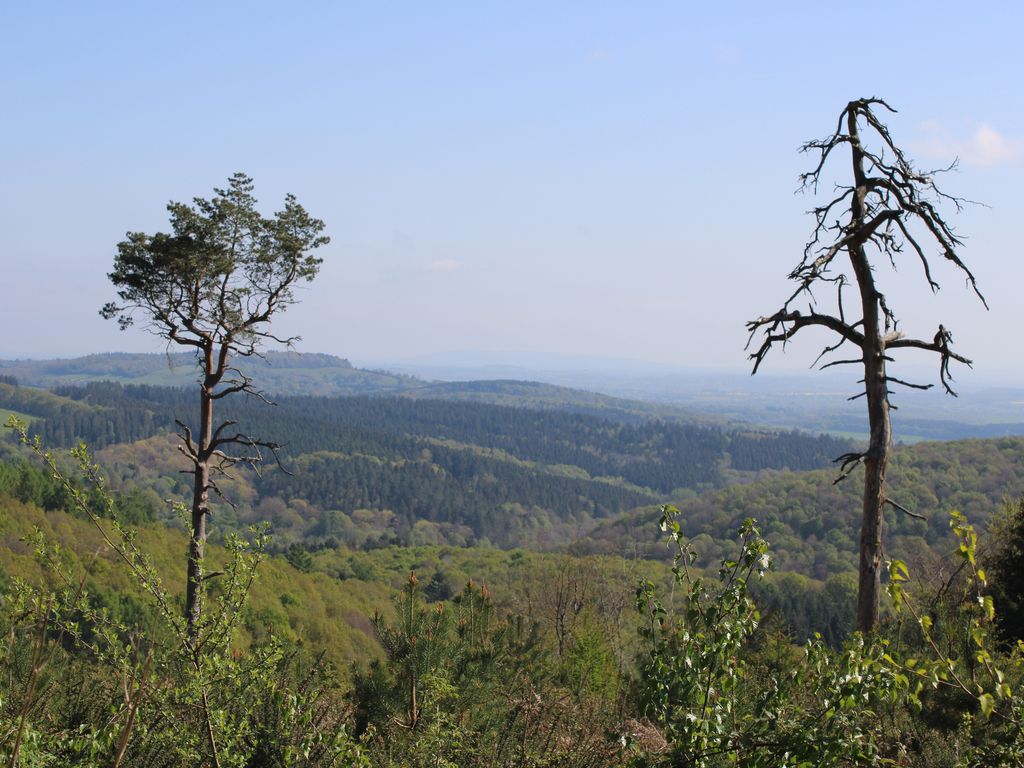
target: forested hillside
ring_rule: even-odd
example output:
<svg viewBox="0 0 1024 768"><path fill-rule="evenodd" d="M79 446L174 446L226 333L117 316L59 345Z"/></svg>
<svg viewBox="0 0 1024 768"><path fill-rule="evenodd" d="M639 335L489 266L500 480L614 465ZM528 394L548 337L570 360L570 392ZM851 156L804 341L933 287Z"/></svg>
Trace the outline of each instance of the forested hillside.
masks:
<svg viewBox="0 0 1024 768"><path fill-rule="evenodd" d="M256 435L273 435L282 445L282 467L268 464L260 475L243 472L224 484L237 508L224 507L218 514L221 525L271 520L280 548L298 542L313 550L340 542L361 548L405 544L492 544L504 547L574 547L576 551L650 557L664 556L652 524L658 502L679 502L684 530L711 559L718 556L736 525L748 515L759 519L772 539L781 568L819 579L855 568L859 487L855 477L836 485L831 460L847 449L847 443L832 438L659 421L608 410L602 415L420 398L358 396L354 397L283 397L274 408L257 401L225 402L222 413ZM0 407L33 417L32 428L48 446L69 447L81 440L98 448L116 487L136 487L158 516L167 516L160 499L188 493L172 434L175 417L194 408L189 390L99 383L48 391L0 383ZM955 507L983 525L1002 500L1024 492L1024 440L1004 438L914 445L899 450L890 476L894 500L924 521L889 508L887 518L892 552L906 558L941 550L948 545L947 513Z"/></svg>
<svg viewBox="0 0 1024 768"><path fill-rule="evenodd" d="M798 473L788 472L772 473L756 482L736 485L679 502L681 528L702 553L714 560L728 543L728 533L747 517L758 519L772 542L779 569L799 572L821 579L838 572L855 570L862 488L856 475L836 484L837 469L827 469ZM983 528L1004 501L1024 495L1024 437L915 444L897 449L889 475L892 498L917 518L891 507L886 511L887 549L890 557L912 560L947 551L951 541L949 512L957 509ZM600 522L576 548L582 552L635 552L643 556L665 556L655 531L656 511L649 509L630 513L618 519Z"/></svg>
<svg viewBox="0 0 1024 768"><path fill-rule="evenodd" d="M3 302L0 358L0 768L1024 768L1024 359L1011 340L1020 315L1017 211L1023 150L1024 3L487 3L7 3L4 6Z"/></svg>
<svg viewBox="0 0 1024 768"><path fill-rule="evenodd" d="M225 510L226 519L270 518L282 540L385 544L424 541L462 543L484 540L501 546L536 545L554 546L583 534L592 521L688 493L714 488L764 469L806 469L821 466L848 448L844 441L795 433L769 433L649 419L615 410L593 413L519 408L472 402L366 396L358 397L283 397L274 408L258 401L226 401L220 414L241 424L248 435L272 435L281 445L282 467L268 466L260 475L240 474L243 488L236 488L239 510ZM189 391L181 389L96 383L80 387L62 387L53 394L0 383L0 406L34 416L32 428L48 445L68 447L82 441L104 451L119 482L135 482L169 491L176 453L171 443L159 438L176 428L175 419L190 414L194 406ZM366 509L384 514L366 517Z"/></svg>
<svg viewBox="0 0 1024 768"><path fill-rule="evenodd" d="M785 573L761 578L748 567L743 581L729 588L728 571L772 551L753 533L737 555L735 541L726 550L721 585L690 566L683 581L691 608L685 619L670 605L665 622L690 622L701 633L698 645L663 644L645 628L650 604L667 589L667 567L650 561L441 546L389 547L360 552L340 545L311 554L298 545L262 564L237 623L230 652L213 669L212 702L231 750L298 747L314 766L427 764L438 749L455 765L515 764L524 754L569 765L618 765L667 750L663 735L642 713L642 703L663 680L703 684L682 661L709 668L733 707L760 701L752 727L783 712L792 720L772 737L815 751L824 737L830 750L859 755L866 737L872 750L898 755L909 734L919 740L908 765L937 765L954 730L945 693L914 692L906 676L929 673L933 661L915 659L907 665L885 652L896 623L871 645L847 640L856 584L850 574L834 574L822 581ZM0 595L8 608L41 583L47 614L62 623L67 609L88 628L159 626L158 606L99 533L112 530L110 518L88 519L87 508L105 515L103 496L74 481L87 495L82 509L52 475L5 445L0 470ZM4 624L5 664L21 700L38 701L48 715L24 750L48 749L63 754L107 754L110 739L131 730L98 717L114 691L104 684L106 669L127 673L148 664L133 634L122 658L110 653L110 636L97 632L80 640L99 654L97 661L50 643L41 677L47 696L37 698L24 684L36 678L21 663L34 646L32 612L20 624ZM130 759L146 766L183 764L159 745L196 738L161 717L187 705L188 678L176 677L145 698L128 689L127 707L141 707L148 725L135 731ZM129 541L144 548L178 600L184 533L152 522L132 489L117 495L112 513L139 526ZM1013 743L1004 723L975 719L961 738L988 754ZM700 655L741 652L737 691L728 686L729 674ZM952 452L920 456L916 469L950 470ZM931 610L944 618L957 599L947 582ZM796 646L818 631L840 654L811 639L806 670ZM211 569L230 567L231 553L215 546L208 554ZM109 724L89 737L72 724L82 716ZM991 458L1012 447L978 441L971 452ZM889 730L878 730L876 706L895 706ZM969 461L956 481L979 482L978 461ZM924 653L913 634L899 639L899 647ZM825 698L847 689L856 693L832 702ZM61 584L64 573L76 575L70 591ZM762 678L780 683L764 692L757 682ZM780 666L799 670L797 679L779 673ZM637 581L640 611L631 608ZM998 467L989 481L1008 479Z"/></svg>
<svg viewBox="0 0 1024 768"><path fill-rule="evenodd" d="M291 553L267 560L252 592L244 622L248 643L270 628L282 639L306 643L329 659L344 676L353 662L377 658L380 650L367 619L376 609L391 617L390 596L415 570L433 601L450 599L470 580L487 585L502 609L523 611L553 632L556 621L542 612L555 609L535 601L532 608L522 596L542 593L548 577L571 564L576 576L595 596L616 594L622 611L625 594L641 576L665 580L668 569L657 563L625 563L619 558L594 557L581 560L554 553L443 546L389 547L362 552L344 547L320 551L310 558ZM39 533L64 551L68 566L85 571L85 588L95 606L107 609L114 620L130 623L144 618L146 597L127 573L120 572L115 553L106 547L99 533L50 476L36 466L0 461L0 593L12 586L13 580L42 581L46 576L33 551L33 537ZM137 526L139 543L153 555L155 566L174 594L182 592L180 555L186 544L184 533L140 516L137 497L118 496L118 517ZM635 632L632 622L618 641L633 645ZM220 548L210 554L216 568L228 557Z"/></svg>

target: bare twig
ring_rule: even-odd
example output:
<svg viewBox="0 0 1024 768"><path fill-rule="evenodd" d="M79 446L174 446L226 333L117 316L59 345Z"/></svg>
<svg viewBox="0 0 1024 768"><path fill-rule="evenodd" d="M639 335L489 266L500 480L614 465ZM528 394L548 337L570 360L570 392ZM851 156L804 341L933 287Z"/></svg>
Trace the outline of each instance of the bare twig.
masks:
<svg viewBox="0 0 1024 768"><path fill-rule="evenodd" d="M886 497L885 499L885 503L913 518L921 520L928 520L925 516L911 511L890 498Z"/></svg>

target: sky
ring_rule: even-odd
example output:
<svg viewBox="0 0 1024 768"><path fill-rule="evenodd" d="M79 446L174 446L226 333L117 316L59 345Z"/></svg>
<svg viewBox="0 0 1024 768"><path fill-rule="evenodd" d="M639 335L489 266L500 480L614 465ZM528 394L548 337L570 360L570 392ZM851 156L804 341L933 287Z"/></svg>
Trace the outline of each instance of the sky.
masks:
<svg viewBox="0 0 1024 768"><path fill-rule="evenodd" d="M322 273L274 323L276 333L301 335L300 351L333 353L363 365L389 360L605 358L734 371L746 369L744 320L775 311L790 291L786 276L801 256L815 198L794 192L811 159L797 152L803 141L828 135L847 100L881 96L900 111L888 118L894 137L924 169L960 164L940 182L952 194L983 202L949 214L966 243L960 255L973 270L991 308L987 312L955 271L934 263L942 290L932 296L913 260L878 265L879 279L906 332L927 338L944 322L980 378L1024 375L1020 292L1024 270L1017 231L1024 152L1022 5L1012 2L791 3L733 2L352 2L0 3L0 261L2 268L0 358L44 358L110 351L161 351L159 338L100 319L97 309L114 296L106 277L125 231L167 231L166 202L209 195L236 170L252 175L263 211L276 211L287 192L328 225ZM806 369L822 341L807 336L765 363L770 370Z"/></svg>

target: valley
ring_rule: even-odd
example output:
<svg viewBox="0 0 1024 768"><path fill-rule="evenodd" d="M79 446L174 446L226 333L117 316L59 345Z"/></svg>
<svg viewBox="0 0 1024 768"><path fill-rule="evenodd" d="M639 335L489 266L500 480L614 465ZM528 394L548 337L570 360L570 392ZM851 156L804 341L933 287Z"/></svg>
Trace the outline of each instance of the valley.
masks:
<svg viewBox="0 0 1024 768"><path fill-rule="evenodd" d="M680 507L682 529L704 561L714 562L727 552L734 531L746 516L758 519L773 545L775 568L821 584L837 575L855 573L860 490L856 476L836 485L833 460L855 444L845 439L727 421L670 406L622 399L554 385L508 380L429 383L409 376L359 370L337 357L287 353L258 364L275 405L252 399L226 400L219 416L244 425L247 434L270 436L283 447L257 472L240 468L219 484L225 496L215 505L215 539L264 520L271 525L270 552L310 552L313 563L340 562L332 552L367 552L404 547L492 548L664 562L668 555L657 529L658 508L666 502ZM0 383L0 409L30 419L30 430L53 449L67 449L82 441L93 448L114 492L131 494L144 519L176 528L181 524L166 500L188 496L188 476L180 474L176 419L188 419L195 400L183 370L168 381L159 379L164 355L108 355L49 364L4 362L0 367L53 389L21 386L10 372ZM1005 500L1024 495L1024 438L1000 438L920 443L898 449L890 478L893 496L910 515L892 508L887 512L888 548L892 556L926 564L942 557L951 545L948 512L959 509L983 529ZM288 394L323 387L331 394ZM7 462L21 462L8 444ZM20 501L42 503L22 492ZM6 489L17 496L17 478Z"/></svg>
<svg viewBox="0 0 1024 768"><path fill-rule="evenodd" d="M337 357L288 353L257 364L266 397L230 398L218 404L217 417L279 446L254 468L237 467L219 479L211 508L208 566L215 575L233 569L233 548L267 526L266 555L234 629L234 648L281 644L303 659L312 653L347 693L332 708L354 707L355 728L372 721L388 695L374 677L397 663L390 633L420 631L402 621L436 621L433 633L453 633L437 650L461 659L466 610L485 610L489 644L514 631L508 667L482 685L505 685L522 674L556 699L542 717L571 724L582 716L577 706L600 706L603 723L617 723L612 704L629 700L632 670L644 653L643 622L628 598L640 583L673 592L673 548L665 542L663 505L677 506L679 533L696 562L694 575L711 575L714 562L735 563L736 533L755 517L767 540L772 570L749 586L769 637L847 648L857 593L857 540L861 489L857 473L837 485L834 459L859 445L849 438L734 420L722 413L604 395L558 385L510 379L442 382L355 368ZM0 592L53 579L46 547L55 547L67 572L80 574L90 610L124 628L153 620L152 597L123 570L101 531L125 523L176 601L183 592L181 565L189 528L180 503L190 495L191 478L182 472L179 432L195 410L195 393L182 359L167 373L165 356L109 355L49 363L0 362L0 412L21 420L59 458L81 443L91 446L112 502L79 480L65 487L18 446L10 429L0 443ZM905 562L928 589L957 575L947 554L957 546L949 512L963 512L980 530L979 556L988 557L988 525L1006 525L1014 499L1024 497L1024 437L1004 436L952 441L919 441L896 448L888 480L894 504L885 516L887 556ZM588 741L581 731L561 736L574 754ZM459 706L470 706L474 682L464 691ZM73 478L72 461L57 459ZM440 620L447 606L455 625Z"/></svg>

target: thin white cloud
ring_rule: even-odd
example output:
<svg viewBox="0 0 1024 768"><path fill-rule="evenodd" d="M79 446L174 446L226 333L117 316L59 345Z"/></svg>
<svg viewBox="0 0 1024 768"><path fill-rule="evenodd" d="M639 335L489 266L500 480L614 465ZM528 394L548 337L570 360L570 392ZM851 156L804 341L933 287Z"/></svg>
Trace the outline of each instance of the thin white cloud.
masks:
<svg viewBox="0 0 1024 768"><path fill-rule="evenodd" d="M451 258L444 259L436 260L429 265L428 270L435 272L453 272L461 267L461 263L455 259Z"/></svg>
<svg viewBox="0 0 1024 768"><path fill-rule="evenodd" d="M969 137L956 137L936 121L927 121L921 125L925 138L915 144L916 152L922 156L942 162L949 162L958 157L962 164L983 167L992 167L1014 163L1024 156L1024 141L1005 136L987 123L979 123Z"/></svg>

